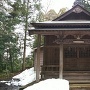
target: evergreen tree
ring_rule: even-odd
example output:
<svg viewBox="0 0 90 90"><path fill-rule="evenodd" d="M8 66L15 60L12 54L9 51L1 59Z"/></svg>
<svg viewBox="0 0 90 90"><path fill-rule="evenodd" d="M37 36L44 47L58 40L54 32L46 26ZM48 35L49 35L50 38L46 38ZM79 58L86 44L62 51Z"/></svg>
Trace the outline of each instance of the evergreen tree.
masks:
<svg viewBox="0 0 90 90"><path fill-rule="evenodd" d="M78 4L79 5L84 7L83 2L85 0L75 0L74 5L74 6Z"/></svg>
<svg viewBox="0 0 90 90"><path fill-rule="evenodd" d="M90 1L88 0L75 0L74 5L74 6L78 4L83 7L87 10L90 11Z"/></svg>
<svg viewBox="0 0 90 90"><path fill-rule="evenodd" d="M88 0L83 0L83 2L84 8L90 12L90 1Z"/></svg>
<svg viewBox="0 0 90 90"><path fill-rule="evenodd" d="M41 4L40 5L40 0L15 0L15 3L11 6L13 7L13 11L10 13L13 17L13 18L17 16L17 17L20 21L20 22L23 26L24 27L23 30L24 35L23 40L23 65L22 69L24 70L25 69L25 65L26 59L25 61L26 55L26 49L28 42L27 44L28 39L29 41L30 39L27 34L28 34L28 30L31 22L34 21L35 23L36 19L33 18L37 16L35 15L39 13L35 12L41 10L39 9Z"/></svg>
<svg viewBox="0 0 90 90"><path fill-rule="evenodd" d="M18 57L19 51L19 49L17 45L17 40L18 42L17 36L14 32L14 24L15 26L17 22L18 24L17 19L13 18L12 17L9 13L9 12L11 8L8 8L3 5L6 4L8 5L8 3L4 1L1 1L0 4L1 5L0 12L0 27L1 25L0 30L0 57L1 63L0 64L1 68L0 68L2 72L4 69L2 66L4 63L7 67L5 69L8 67L9 71L13 72L13 63L14 59Z"/></svg>

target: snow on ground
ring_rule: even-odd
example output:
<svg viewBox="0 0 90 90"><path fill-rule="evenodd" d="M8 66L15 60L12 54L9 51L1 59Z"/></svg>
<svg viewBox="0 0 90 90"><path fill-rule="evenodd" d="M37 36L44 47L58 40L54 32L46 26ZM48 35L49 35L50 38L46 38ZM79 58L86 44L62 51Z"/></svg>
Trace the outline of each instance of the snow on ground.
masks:
<svg viewBox="0 0 90 90"><path fill-rule="evenodd" d="M28 87L25 89L23 90L69 90L69 81L62 79L48 79L43 81L42 81L29 87Z"/></svg>
<svg viewBox="0 0 90 90"><path fill-rule="evenodd" d="M40 81L40 82L28 87L25 89L23 90L69 90L69 81L68 81L64 79L56 79L52 78L54 79L49 79L42 81ZM7 83L9 85L20 86L24 86L36 80L36 71L35 73L34 68L29 68L31 69L27 69L21 73L13 77L11 82Z"/></svg>
<svg viewBox="0 0 90 90"><path fill-rule="evenodd" d="M34 68L29 68L31 69L27 69L21 73L17 75L12 78L11 84L17 86L24 86L36 80L36 71L35 73Z"/></svg>

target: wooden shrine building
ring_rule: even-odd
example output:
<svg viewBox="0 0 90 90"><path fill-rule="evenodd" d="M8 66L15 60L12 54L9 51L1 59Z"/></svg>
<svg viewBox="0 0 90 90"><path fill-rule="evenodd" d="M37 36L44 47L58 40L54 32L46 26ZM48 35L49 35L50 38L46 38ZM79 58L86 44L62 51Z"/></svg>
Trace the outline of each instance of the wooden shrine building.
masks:
<svg viewBox="0 0 90 90"><path fill-rule="evenodd" d="M39 80L39 74L41 73L43 79L50 78L63 78L68 80L71 82L75 81L73 82L78 83L76 82L86 83L90 83L90 13L81 6L77 4L68 11L62 15L52 21L35 23L31 23L34 28L29 30L29 35L36 34L38 35L38 43L36 59L35 58L36 66L36 77L38 82ZM44 44L42 48L41 46L41 36L45 37L44 38Z"/></svg>

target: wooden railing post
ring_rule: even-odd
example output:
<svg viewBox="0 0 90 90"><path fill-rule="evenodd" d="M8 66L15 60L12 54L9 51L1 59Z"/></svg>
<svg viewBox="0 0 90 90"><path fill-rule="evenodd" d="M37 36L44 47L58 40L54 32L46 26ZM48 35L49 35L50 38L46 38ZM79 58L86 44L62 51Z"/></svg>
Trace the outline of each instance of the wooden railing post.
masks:
<svg viewBox="0 0 90 90"><path fill-rule="evenodd" d="M59 60L60 58L59 65L59 78L62 79L63 79L63 44L61 42L60 47L60 53Z"/></svg>
<svg viewBox="0 0 90 90"><path fill-rule="evenodd" d="M37 59L36 72L36 82L39 82L40 68L40 50L41 40L41 36L42 35L38 34L38 40L37 53Z"/></svg>

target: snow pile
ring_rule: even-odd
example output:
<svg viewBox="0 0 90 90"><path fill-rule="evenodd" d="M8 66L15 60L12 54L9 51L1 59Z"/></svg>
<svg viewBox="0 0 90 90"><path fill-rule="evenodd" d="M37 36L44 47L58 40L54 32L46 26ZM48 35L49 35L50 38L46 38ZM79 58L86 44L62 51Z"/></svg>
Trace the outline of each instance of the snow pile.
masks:
<svg viewBox="0 0 90 90"><path fill-rule="evenodd" d="M11 84L17 86L24 86L36 80L36 74L34 70L34 68L29 68L31 69L27 69L21 73L17 75L12 78Z"/></svg>
<svg viewBox="0 0 90 90"><path fill-rule="evenodd" d="M29 87L28 87L25 89L23 90L69 90L69 81L62 79L48 79L43 81L42 81Z"/></svg>

